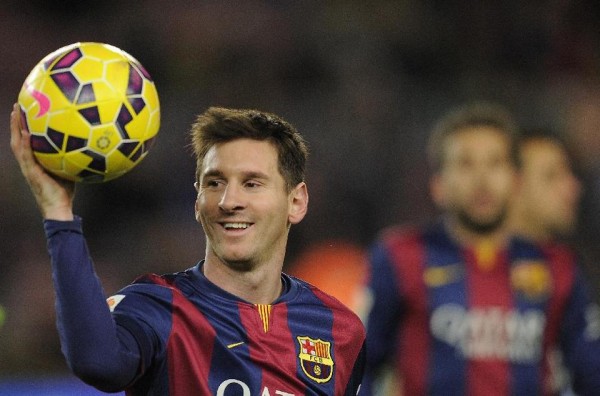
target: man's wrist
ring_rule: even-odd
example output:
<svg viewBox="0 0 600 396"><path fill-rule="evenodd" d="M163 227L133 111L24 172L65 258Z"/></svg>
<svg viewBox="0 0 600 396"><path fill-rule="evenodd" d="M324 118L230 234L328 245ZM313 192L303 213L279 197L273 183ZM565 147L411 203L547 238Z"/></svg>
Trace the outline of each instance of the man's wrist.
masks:
<svg viewBox="0 0 600 396"><path fill-rule="evenodd" d="M42 215L45 221L46 220L69 221L73 221L74 217L73 211L71 209L63 208L54 208L50 209L42 210Z"/></svg>

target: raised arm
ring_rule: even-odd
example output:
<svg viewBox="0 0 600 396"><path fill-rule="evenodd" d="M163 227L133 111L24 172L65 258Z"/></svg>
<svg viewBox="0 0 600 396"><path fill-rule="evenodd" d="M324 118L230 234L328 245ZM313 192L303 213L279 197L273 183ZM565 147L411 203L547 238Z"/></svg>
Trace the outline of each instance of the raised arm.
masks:
<svg viewBox="0 0 600 396"><path fill-rule="evenodd" d="M57 324L61 341L62 350L70 367L80 378L102 390L111 391L120 390L132 382L140 366L140 352L135 340L128 331L116 326L105 300L105 296L100 282L95 273L81 228L81 220L73 215L74 183L54 177L46 172L36 161L30 145L30 134L21 127L19 106L15 105L11 114L10 124L11 136L11 148L19 164L21 171L30 187L42 215L51 259L54 285L56 293Z"/></svg>

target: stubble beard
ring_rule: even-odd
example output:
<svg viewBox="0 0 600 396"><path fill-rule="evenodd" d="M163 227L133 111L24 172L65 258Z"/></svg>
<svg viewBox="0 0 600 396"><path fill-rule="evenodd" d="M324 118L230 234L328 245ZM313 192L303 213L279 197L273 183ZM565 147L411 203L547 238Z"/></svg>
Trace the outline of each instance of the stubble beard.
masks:
<svg viewBox="0 0 600 396"><path fill-rule="evenodd" d="M458 211L457 216L459 223L468 230L476 234L483 235L487 235L491 234L499 229L503 224L507 216L507 209L503 208L495 217L486 221L484 220L479 220L475 218L463 210Z"/></svg>

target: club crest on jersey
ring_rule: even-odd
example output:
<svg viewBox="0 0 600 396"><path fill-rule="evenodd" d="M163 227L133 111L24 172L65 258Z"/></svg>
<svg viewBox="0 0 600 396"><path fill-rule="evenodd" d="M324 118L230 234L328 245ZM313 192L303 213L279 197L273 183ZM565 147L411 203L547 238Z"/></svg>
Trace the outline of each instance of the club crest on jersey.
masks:
<svg viewBox="0 0 600 396"><path fill-rule="evenodd" d="M542 300L548 297L552 288L552 278L549 270L543 261L531 261L523 260L515 263L512 268L510 276L512 288L523 296L531 300Z"/></svg>
<svg viewBox="0 0 600 396"><path fill-rule="evenodd" d="M332 378L334 362L331 356L331 342L324 341L320 339L315 339L305 336L296 336L300 346L299 358L301 367L308 378L318 383L326 383Z"/></svg>

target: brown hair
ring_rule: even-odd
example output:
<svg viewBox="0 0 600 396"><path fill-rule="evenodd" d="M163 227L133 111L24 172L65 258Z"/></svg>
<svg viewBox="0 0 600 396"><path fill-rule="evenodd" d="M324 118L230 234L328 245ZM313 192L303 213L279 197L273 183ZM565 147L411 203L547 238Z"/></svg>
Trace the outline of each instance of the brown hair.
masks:
<svg viewBox="0 0 600 396"><path fill-rule="evenodd" d="M278 168L285 181L288 192L305 178L305 170L308 153L307 145L304 139L296 129L291 124L274 114L248 109L233 109L218 107L211 107L198 116L190 131L192 146L197 159L196 180L199 180L202 163L206 154L213 145L243 138L272 142L278 153Z"/></svg>
<svg viewBox="0 0 600 396"><path fill-rule="evenodd" d="M510 143L511 159L514 164L517 164L517 146L518 128L510 112L505 108L497 104L482 102L478 102L460 107L453 110L444 115L435 125L430 136L427 149L428 161L431 168L435 173L443 167L445 159L445 147L446 139L456 133L466 129L477 127L487 127L496 129L502 133L508 138Z"/></svg>

